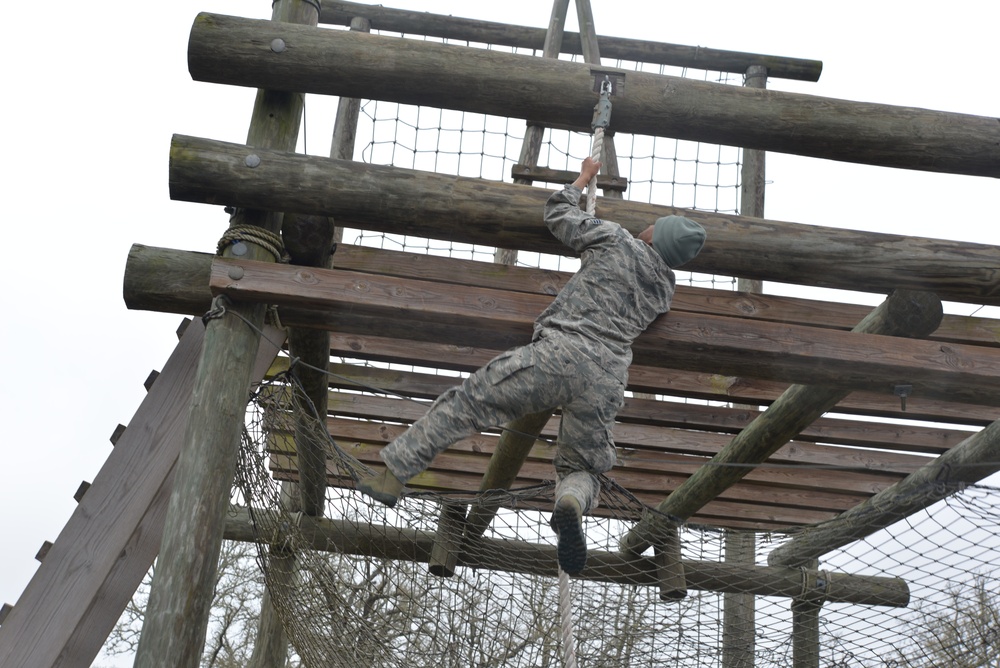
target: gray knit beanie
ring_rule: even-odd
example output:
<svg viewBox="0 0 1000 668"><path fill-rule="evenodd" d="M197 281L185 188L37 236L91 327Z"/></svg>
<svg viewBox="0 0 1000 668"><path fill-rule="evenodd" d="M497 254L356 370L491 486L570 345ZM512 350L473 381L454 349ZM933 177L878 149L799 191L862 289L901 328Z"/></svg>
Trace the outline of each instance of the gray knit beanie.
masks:
<svg viewBox="0 0 1000 668"><path fill-rule="evenodd" d="M676 268L681 266L695 257L701 251L706 239L706 232L701 225L685 217L673 215L656 219L654 226L652 245L669 267Z"/></svg>

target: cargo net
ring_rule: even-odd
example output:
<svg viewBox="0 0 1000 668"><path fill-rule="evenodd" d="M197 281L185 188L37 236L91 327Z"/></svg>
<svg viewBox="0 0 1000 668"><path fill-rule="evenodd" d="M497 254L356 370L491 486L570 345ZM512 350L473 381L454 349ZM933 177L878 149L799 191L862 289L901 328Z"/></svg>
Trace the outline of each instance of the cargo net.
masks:
<svg viewBox="0 0 1000 668"><path fill-rule="evenodd" d="M354 478L372 469L330 438L291 375L282 374L260 387L250 403L228 534L257 544L257 556L271 602L295 651L292 665L410 667L561 666L555 536L548 526L553 484L471 495L409 491L392 510L354 491ZM1000 653L1000 594L993 567L1000 557L998 490L990 487L968 487L928 509L852 545L825 556L816 570L767 567L767 553L788 539L785 534L722 530L692 525L676 526L605 478L598 511L584 520L589 549L588 567L571 585L577 660L579 666L789 666L796 652L815 652L819 666L985 666ZM298 509L297 471L309 464L294 443L309 440L324 459L310 463L328 477L323 517L306 517ZM668 546L628 560L618 553L619 539L638 521L663 520L653 542ZM472 518L485 512L491 519L479 534ZM680 544L680 567L669 545Z"/></svg>

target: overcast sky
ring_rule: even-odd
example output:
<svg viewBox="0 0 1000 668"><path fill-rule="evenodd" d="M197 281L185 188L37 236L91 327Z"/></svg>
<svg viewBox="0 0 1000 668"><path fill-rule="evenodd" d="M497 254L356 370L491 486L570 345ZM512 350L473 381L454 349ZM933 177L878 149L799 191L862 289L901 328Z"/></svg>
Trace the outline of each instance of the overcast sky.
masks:
<svg viewBox="0 0 1000 668"><path fill-rule="evenodd" d="M144 395L142 384L152 369L160 369L174 346L180 317L127 311L121 297L125 259L132 243L211 252L228 221L221 207L170 202L167 185L168 147L173 132L242 143L245 139L255 91L193 82L186 70L188 29L199 10L269 19L270 1L178 0L107 5L58 0L47 3L13 3L6 11L3 120L7 160L2 185L9 253L2 269L7 305L2 321L4 366L9 372L1 404L8 430L0 473L0 602L14 603L37 568L34 555L44 541L55 539L74 510L73 495L82 480L92 481L112 448L108 439L119 423L127 424ZM769 80L772 89L989 116L1000 116L995 47L1000 5L992 1L954 0L917 9L914 2L841 0L835 3L706 1L683 3L648 0L593 0L594 19L601 34L820 60L825 64L819 83ZM997 244L1000 183L993 179L881 169L771 154L768 158L767 218ZM552 5L536 0L489 3L434 0L386 0L389 6L545 27ZM327 146L332 118L309 116L310 141ZM320 116L322 104L307 107Z"/></svg>

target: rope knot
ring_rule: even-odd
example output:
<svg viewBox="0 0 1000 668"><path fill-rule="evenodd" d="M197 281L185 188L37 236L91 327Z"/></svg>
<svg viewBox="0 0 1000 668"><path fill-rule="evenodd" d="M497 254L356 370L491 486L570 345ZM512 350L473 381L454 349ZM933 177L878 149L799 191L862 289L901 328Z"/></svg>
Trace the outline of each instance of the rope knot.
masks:
<svg viewBox="0 0 1000 668"><path fill-rule="evenodd" d="M238 242L244 241L256 244L271 254L277 263L290 263L290 257L285 250L281 236L266 229L255 225L243 224L237 224L229 227L220 239L217 246L217 255L221 256L228 247Z"/></svg>

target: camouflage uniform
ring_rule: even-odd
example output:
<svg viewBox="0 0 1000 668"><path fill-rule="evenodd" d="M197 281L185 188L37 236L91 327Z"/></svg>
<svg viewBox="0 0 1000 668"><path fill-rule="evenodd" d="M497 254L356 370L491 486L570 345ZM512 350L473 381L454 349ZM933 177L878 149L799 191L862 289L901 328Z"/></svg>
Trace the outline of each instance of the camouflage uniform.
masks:
<svg viewBox="0 0 1000 668"><path fill-rule="evenodd" d="M458 386L445 391L413 426L382 450L381 456L394 476L405 481L427 468L436 455L458 440L530 413L561 408L562 416L554 462L558 478L556 498L569 493L578 499L585 512L595 505L600 486L595 475L611 469L616 459L612 432L615 416L622 405L633 341L659 315L668 311L674 290L674 273L654 250L615 223L594 218L579 209L581 190L571 185L553 194L545 205L544 219L554 236L581 255L581 267L535 322L532 343L501 353Z"/></svg>

